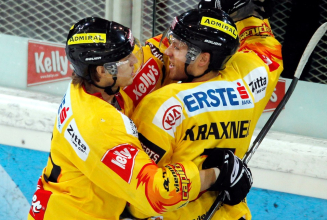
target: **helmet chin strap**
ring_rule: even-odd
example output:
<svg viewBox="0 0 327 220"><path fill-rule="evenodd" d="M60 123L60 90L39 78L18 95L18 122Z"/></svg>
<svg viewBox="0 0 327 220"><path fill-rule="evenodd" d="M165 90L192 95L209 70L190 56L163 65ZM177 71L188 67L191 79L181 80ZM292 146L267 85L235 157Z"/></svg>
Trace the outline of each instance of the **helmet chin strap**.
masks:
<svg viewBox="0 0 327 220"><path fill-rule="evenodd" d="M116 84L117 76L114 76L113 78L114 82L111 86L103 87L96 84L95 83L92 79L91 82L95 87L102 89L104 89L105 92L109 95L113 95L119 92L120 88L119 86L115 92L114 90L113 92L112 87Z"/></svg>
<svg viewBox="0 0 327 220"><path fill-rule="evenodd" d="M185 74L186 74L188 78L186 82L192 82L193 80L193 79L202 77L203 76L211 71L211 69L209 66L208 69L204 71L204 73L198 76L196 76L190 75L187 71L187 67L190 65L187 63L184 64L184 68Z"/></svg>

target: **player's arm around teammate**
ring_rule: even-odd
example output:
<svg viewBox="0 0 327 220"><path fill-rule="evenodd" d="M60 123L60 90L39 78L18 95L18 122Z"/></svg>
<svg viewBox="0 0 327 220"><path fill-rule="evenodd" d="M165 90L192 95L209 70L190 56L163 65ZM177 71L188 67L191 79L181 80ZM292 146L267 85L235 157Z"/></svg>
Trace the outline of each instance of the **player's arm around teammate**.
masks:
<svg viewBox="0 0 327 220"><path fill-rule="evenodd" d="M143 148L154 161L161 167L168 163L189 159L193 161L201 168L206 155L212 155L214 148L231 149L239 158L243 157L249 146L256 123L271 95L283 68L281 53L281 46L272 33L268 20L257 13L258 5L243 5L247 7L239 7L234 11L230 11L232 18L225 13L220 10L203 8L198 10L191 10L176 17L164 37L162 42L168 49L164 52L169 58L169 77L174 80L179 80L183 83L169 85L150 94L141 101L132 118L135 122L139 130L139 135ZM203 192L196 201L192 201L188 206L173 212L164 214L164 219L201 219L207 212L217 196L216 192ZM238 219L244 216L247 220L252 218L245 200L236 204L227 197L225 204L216 214L214 218ZM248 183L246 187L251 187L251 175L243 175L243 180ZM230 194L237 192L237 187L229 186ZM132 205L130 210L134 212Z"/></svg>
<svg viewBox="0 0 327 220"><path fill-rule="evenodd" d="M133 36L130 29L114 22L94 17L88 17L74 24L68 33L66 45L66 55L74 67L74 75L58 109L51 142L51 147L48 161L39 181L37 189L33 197L28 219L40 220L69 219L89 220L102 219L113 219L118 220L127 202L138 207L140 211L150 216L157 215L174 210L196 198L199 192L210 187L217 180L216 168L199 171L198 167L191 161L168 164L160 169L143 150L138 139L138 133L133 121L121 112L115 96L120 88L132 84L133 76L141 65L142 55L138 41ZM175 180L169 183L164 183L167 178Z"/></svg>

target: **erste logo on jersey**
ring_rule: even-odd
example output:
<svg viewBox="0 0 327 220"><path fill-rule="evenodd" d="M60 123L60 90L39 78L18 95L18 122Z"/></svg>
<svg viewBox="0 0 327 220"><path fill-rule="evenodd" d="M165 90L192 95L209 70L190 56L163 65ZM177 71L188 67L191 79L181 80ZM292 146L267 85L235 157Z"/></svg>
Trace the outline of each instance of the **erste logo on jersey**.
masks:
<svg viewBox="0 0 327 220"><path fill-rule="evenodd" d="M80 133L76 124L75 119L72 119L68 126L67 127L64 134L65 139L68 141L78 156L85 162L89 154L90 150L89 146L87 144Z"/></svg>
<svg viewBox="0 0 327 220"><path fill-rule="evenodd" d="M182 91L176 95L186 106L185 110L190 117L204 112L229 110L244 109L253 108L254 106L253 102L242 80L237 80L233 82L225 81L217 81L207 82L200 85L194 88L187 90Z"/></svg>
<svg viewBox="0 0 327 220"><path fill-rule="evenodd" d="M184 118L183 116L181 104L176 98L172 97L171 97L162 104L158 110L152 121L153 124L165 131L174 138L174 133L176 129L181 123Z"/></svg>
<svg viewBox="0 0 327 220"><path fill-rule="evenodd" d="M108 150L105 154L101 160L103 163L117 174L124 180L128 183L130 183L133 172L134 165L136 156L139 151L137 148L131 145L127 144L122 144Z"/></svg>
<svg viewBox="0 0 327 220"><path fill-rule="evenodd" d="M70 85L67 91L62 100L58 110L57 117L57 128L61 134L62 130L62 129L64 125L67 121L72 115L71 101L70 96Z"/></svg>
<svg viewBox="0 0 327 220"><path fill-rule="evenodd" d="M253 70L244 77L245 82L247 83L254 97L255 103L259 102L260 100L264 98L266 94L266 90L268 85L268 74L265 68L263 67L259 67Z"/></svg>
<svg viewBox="0 0 327 220"><path fill-rule="evenodd" d="M159 79L160 75L160 73L158 65L154 59L150 58L143 66L142 68L134 78L132 84L128 86L123 89L128 96L133 100L135 106L143 99L145 95L149 94L155 87Z"/></svg>

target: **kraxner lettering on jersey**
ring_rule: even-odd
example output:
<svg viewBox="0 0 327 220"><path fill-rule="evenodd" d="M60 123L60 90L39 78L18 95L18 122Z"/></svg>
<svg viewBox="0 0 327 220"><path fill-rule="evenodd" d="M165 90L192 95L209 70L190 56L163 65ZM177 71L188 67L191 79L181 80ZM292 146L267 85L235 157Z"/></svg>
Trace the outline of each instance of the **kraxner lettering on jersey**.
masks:
<svg viewBox="0 0 327 220"><path fill-rule="evenodd" d="M197 141L198 140L207 140L211 138L218 139L224 139L222 138L229 139L244 138L248 136L249 134L249 130L251 122L250 120L245 120L243 121L237 121L221 122L219 123L213 122L209 124L205 124L197 126L194 125L194 126L189 129L186 130L183 140Z"/></svg>
<svg viewBox="0 0 327 220"><path fill-rule="evenodd" d="M178 95L185 104L187 110L189 115L193 115L208 111L229 110L236 109L253 108L253 102L241 80L235 83L217 82L207 83L193 89L183 92ZM208 87L213 89L207 89Z"/></svg>
<svg viewBox="0 0 327 220"><path fill-rule="evenodd" d="M182 107L179 105L175 105L168 108L165 113L162 121L162 125L165 130L170 130L175 125L177 120L181 118L182 111Z"/></svg>

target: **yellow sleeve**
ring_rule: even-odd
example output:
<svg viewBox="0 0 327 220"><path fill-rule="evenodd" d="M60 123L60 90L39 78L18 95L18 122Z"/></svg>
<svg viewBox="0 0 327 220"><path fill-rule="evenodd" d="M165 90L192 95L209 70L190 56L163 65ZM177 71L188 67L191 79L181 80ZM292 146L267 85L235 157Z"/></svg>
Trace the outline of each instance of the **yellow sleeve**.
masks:
<svg viewBox="0 0 327 220"><path fill-rule="evenodd" d="M108 124L103 122L98 124L98 132L102 132L110 141L100 140L96 140L98 145L89 156L88 161L92 162L89 167L82 163L80 168L89 178L93 182L101 188L116 197L123 199L133 206L135 206L144 216L155 216L166 212L175 210L181 206L196 198L200 190L200 181L199 172L195 164L191 161L172 164L167 164L165 167L159 168L142 149L137 137L137 132L135 126L131 120L124 115L118 113L112 117L115 121L106 118L102 115L102 121L108 121ZM101 160L97 159L100 155Z"/></svg>
<svg viewBox="0 0 327 220"><path fill-rule="evenodd" d="M240 43L241 43L240 47L238 51L241 52L253 52L263 60L268 66L270 72L276 71L280 74L283 69L281 45L275 37L271 29L269 21L267 19L263 20L253 17L248 18L240 21L236 23L237 29L239 33Z"/></svg>

